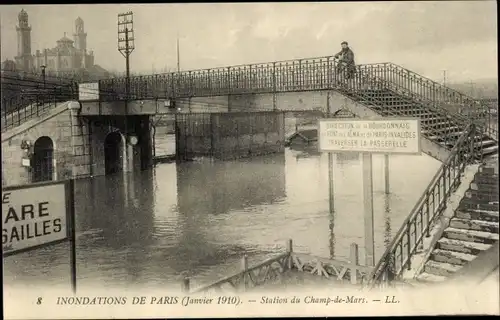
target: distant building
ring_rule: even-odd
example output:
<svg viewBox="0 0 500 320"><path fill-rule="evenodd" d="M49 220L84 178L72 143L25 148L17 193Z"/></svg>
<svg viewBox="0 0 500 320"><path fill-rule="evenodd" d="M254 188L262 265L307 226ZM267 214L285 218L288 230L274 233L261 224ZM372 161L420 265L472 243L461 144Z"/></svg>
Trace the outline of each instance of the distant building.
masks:
<svg viewBox="0 0 500 320"><path fill-rule="evenodd" d="M92 78L99 78L108 77L108 72L93 62L95 58L93 51L87 52L87 34L84 30L84 21L79 16L75 21L75 32L72 40L67 37L65 32L63 37L57 41L55 48L48 48L41 50L36 50L35 54L32 54L31 41L31 27L28 22L28 13L22 9L18 16L19 26L16 26L18 47L17 54L15 58L15 67L17 71L22 71L30 73L40 73L43 65L45 67L46 73L50 75L61 76L88 75ZM5 61L2 65L12 68L10 61Z"/></svg>

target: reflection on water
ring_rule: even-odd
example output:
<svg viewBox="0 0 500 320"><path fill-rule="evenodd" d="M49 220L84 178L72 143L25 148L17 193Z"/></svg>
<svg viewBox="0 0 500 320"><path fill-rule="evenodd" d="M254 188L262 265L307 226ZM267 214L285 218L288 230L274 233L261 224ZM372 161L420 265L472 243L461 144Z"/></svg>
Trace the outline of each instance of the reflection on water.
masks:
<svg viewBox="0 0 500 320"><path fill-rule="evenodd" d="M190 162L177 166L177 184L178 208L180 213L189 214L217 214L226 213L232 210L239 210L264 204L270 205L285 198L285 154L278 154L264 157L227 162L215 161Z"/></svg>
<svg viewBox="0 0 500 320"><path fill-rule="evenodd" d="M284 155L274 155L238 161L220 162L195 162L179 164L162 164L151 170L123 176L119 175L80 180L76 182L77 246L78 282L82 285L95 284L102 286L124 287L139 285L161 287L179 281L180 273L187 272L193 276L194 285L212 281L238 269L243 252L249 256L250 264L275 253L283 248L287 239L294 239L294 250L320 256L348 260L350 243L357 242L360 249L360 263L364 263L364 250L361 172L359 156L336 155L334 170L334 213L330 214L329 206L328 159L327 154L306 154L301 151L287 149ZM374 156L374 178L375 250L377 260L392 236L393 230L397 230L439 166L438 162L427 156L395 156L391 158L391 196L384 195L383 157ZM56 283L69 283L68 244L62 244L6 258L4 262L5 284L34 283L41 285L52 285Z"/></svg>
<svg viewBox="0 0 500 320"><path fill-rule="evenodd" d="M388 247L392 241L393 238L391 224L391 216L390 199L391 195L389 194L385 196L384 204L385 212L384 219L385 223L384 236L384 243L386 247Z"/></svg>

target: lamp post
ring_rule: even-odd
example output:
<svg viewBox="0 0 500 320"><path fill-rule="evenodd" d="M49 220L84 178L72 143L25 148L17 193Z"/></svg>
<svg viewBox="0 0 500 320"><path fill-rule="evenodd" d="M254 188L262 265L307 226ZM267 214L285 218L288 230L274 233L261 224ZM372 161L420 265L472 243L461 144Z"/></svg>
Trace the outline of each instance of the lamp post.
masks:
<svg viewBox="0 0 500 320"><path fill-rule="evenodd" d="M40 66L40 67L42 71L43 86L42 101L42 109L44 103L46 91L46 66L44 65ZM37 103L37 116L39 116L39 111L40 105L41 104Z"/></svg>
<svg viewBox="0 0 500 320"><path fill-rule="evenodd" d="M40 67L42 71L43 87L45 90L46 86L46 67L47 66L44 65L40 66Z"/></svg>

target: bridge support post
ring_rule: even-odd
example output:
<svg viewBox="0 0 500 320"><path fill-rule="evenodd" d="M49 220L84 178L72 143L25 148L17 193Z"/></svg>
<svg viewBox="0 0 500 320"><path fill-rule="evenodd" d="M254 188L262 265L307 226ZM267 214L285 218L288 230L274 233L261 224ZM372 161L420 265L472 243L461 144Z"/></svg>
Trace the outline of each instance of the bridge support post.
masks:
<svg viewBox="0 0 500 320"><path fill-rule="evenodd" d="M75 145L80 144L77 140L79 137L83 140L83 136L78 135L78 129L82 129L79 127L78 114L81 107L79 102L73 101L68 104L68 108L70 112L71 137L72 155L74 158L77 154ZM76 168L74 162L71 169L71 178L75 178L77 175Z"/></svg>
<svg viewBox="0 0 500 320"><path fill-rule="evenodd" d="M385 187L385 194L389 194L390 192L390 184L389 165L389 156L390 155L386 154L384 156L384 163Z"/></svg>
<svg viewBox="0 0 500 320"><path fill-rule="evenodd" d="M373 199L373 190L372 167L372 153L362 153L363 173L363 190L364 212L365 245L365 265L370 266L375 266L374 253L374 222Z"/></svg>
<svg viewBox="0 0 500 320"><path fill-rule="evenodd" d="M350 247L350 265L351 263L350 278L351 284L356 285L358 281L357 278L357 268L359 265L359 258L358 247L357 243L352 243Z"/></svg>
<svg viewBox="0 0 500 320"><path fill-rule="evenodd" d="M334 182L333 178L334 174L334 163L335 161L334 154L330 152L328 154L328 165L329 185L329 212L332 217L334 214L335 209L334 204Z"/></svg>
<svg viewBox="0 0 500 320"><path fill-rule="evenodd" d="M134 146L130 143L129 139L130 139L127 135L125 138L126 144L125 142L126 148L126 156L124 172L132 172L134 167Z"/></svg>
<svg viewBox="0 0 500 320"><path fill-rule="evenodd" d="M329 91L327 91L327 117L331 117L332 114L331 109L331 92Z"/></svg>
<svg viewBox="0 0 500 320"><path fill-rule="evenodd" d="M188 294L190 291L190 278L186 276L183 279L181 287L182 288L182 292Z"/></svg>
<svg viewBox="0 0 500 320"><path fill-rule="evenodd" d="M248 286L247 280L248 278L246 273L248 270L248 258L246 254L242 257L241 263L241 267L243 274L243 288L241 288L245 291L247 290Z"/></svg>

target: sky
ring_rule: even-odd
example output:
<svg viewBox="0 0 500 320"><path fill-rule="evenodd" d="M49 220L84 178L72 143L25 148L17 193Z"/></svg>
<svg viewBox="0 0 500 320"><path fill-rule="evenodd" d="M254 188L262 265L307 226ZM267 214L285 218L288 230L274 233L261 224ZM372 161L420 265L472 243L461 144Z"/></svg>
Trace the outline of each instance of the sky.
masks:
<svg viewBox="0 0 500 320"><path fill-rule="evenodd" d="M16 29L18 12L23 8L27 11L32 29L32 52L55 47L56 41L65 34L72 39L75 18L80 17L84 20L88 49L94 51L96 63L109 70L124 71L126 61L117 49L117 13L134 11L135 49L131 56L131 72L151 73L160 72L165 68L176 69L176 36L180 38L180 65L183 70L326 56L338 53L342 41L348 41L356 56L356 64L391 62L441 82L445 69L448 82L497 78L497 14L496 1L420 1L388 2L260 3L166 4L28 5L0 5L1 45L1 61L16 56L17 46Z"/></svg>

